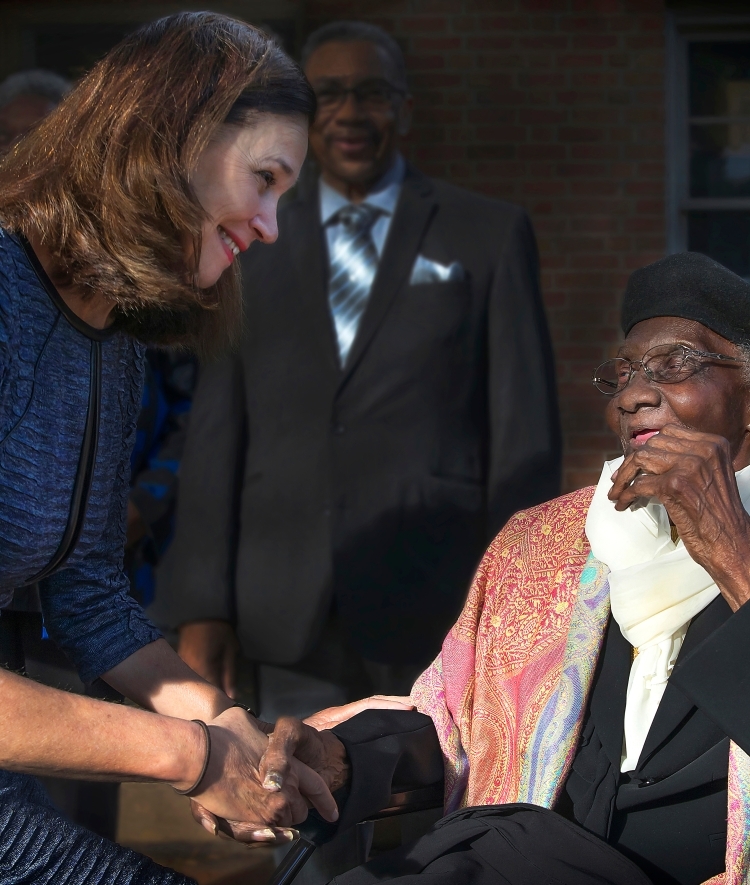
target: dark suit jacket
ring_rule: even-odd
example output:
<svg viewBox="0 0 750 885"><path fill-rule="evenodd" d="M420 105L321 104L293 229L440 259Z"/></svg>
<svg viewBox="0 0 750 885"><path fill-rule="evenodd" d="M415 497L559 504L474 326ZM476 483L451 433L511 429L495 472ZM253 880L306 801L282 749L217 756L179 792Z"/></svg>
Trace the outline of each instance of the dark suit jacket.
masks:
<svg viewBox="0 0 750 885"><path fill-rule="evenodd" d="M513 512L556 495L559 486L560 446L552 354L538 284L538 258L532 229L524 210L435 181L409 169L365 312L345 367L340 369L327 296L328 260L315 187L280 210L278 242L270 246L254 246L243 260L247 328L239 357L205 368L195 399L181 477L171 601L172 623L208 618L234 618L245 652L258 660L287 663L300 659L313 645L335 595L340 617L354 647L369 659L389 663L422 663L432 657L463 602L472 573L488 542ZM464 280L410 285L410 274L418 254L445 265L458 260L466 271Z"/></svg>
<svg viewBox="0 0 750 885"><path fill-rule="evenodd" d="M654 719L635 772L620 774L626 692L632 652L616 624L610 623L591 694L585 723L570 775L555 810L609 842L647 873L655 885L697 885L725 869L728 755L730 738L750 753L750 706L746 701L750 680L750 656L747 651L750 632L750 602L733 615L723 597L718 597L692 621L676 665ZM346 746L353 772L344 796L339 827L346 828L388 806L391 792L434 784L442 779L442 755L431 719L419 713L378 710L364 713L333 729Z"/></svg>

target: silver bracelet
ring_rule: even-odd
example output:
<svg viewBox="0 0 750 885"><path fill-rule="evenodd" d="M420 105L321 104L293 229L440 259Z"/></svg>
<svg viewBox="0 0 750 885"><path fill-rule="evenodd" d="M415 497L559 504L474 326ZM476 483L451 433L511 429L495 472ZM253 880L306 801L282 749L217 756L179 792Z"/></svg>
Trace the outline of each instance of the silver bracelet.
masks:
<svg viewBox="0 0 750 885"><path fill-rule="evenodd" d="M190 720L199 725L204 733L206 746L205 755L202 767L197 779L193 785L187 789L183 790L173 788L177 794L189 796L198 789L206 773L209 763L211 748L211 740L209 728L206 723L201 720Z"/></svg>

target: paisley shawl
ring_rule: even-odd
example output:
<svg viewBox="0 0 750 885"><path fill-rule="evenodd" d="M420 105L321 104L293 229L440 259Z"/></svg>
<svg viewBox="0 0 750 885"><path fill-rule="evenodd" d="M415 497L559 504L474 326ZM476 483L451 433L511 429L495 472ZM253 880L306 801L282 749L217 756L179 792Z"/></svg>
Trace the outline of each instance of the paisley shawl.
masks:
<svg viewBox="0 0 750 885"><path fill-rule="evenodd" d="M526 802L552 808L572 763L609 614L608 568L591 556L583 527L594 490L588 487L513 516L492 544L480 564L462 614L445 639L440 655L415 684L411 696L418 709L433 718L445 759L445 813L463 806ZM711 885L750 885L750 758L732 742L729 761L726 873L711 880Z"/></svg>

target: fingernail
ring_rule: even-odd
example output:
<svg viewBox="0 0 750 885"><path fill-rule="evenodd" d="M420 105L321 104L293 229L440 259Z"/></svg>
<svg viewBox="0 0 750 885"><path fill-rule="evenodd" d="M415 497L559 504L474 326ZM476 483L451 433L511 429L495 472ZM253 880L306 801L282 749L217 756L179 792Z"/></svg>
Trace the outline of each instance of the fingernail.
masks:
<svg viewBox="0 0 750 885"><path fill-rule="evenodd" d="M218 829L215 822L206 819L202 819L201 822L202 825L211 835L216 836L218 835Z"/></svg>
<svg viewBox="0 0 750 885"><path fill-rule="evenodd" d="M337 808L335 808L333 814L333 821L337 821L339 817L339 812Z"/></svg>
<svg viewBox="0 0 750 885"><path fill-rule="evenodd" d="M268 772L263 783L263 788L267 790L276 791L280 791L283 785L283 780L280 774L276 772Z"/></svg>
<svg viewBox="0 0 750 885"><path fill-rule="evenodd" d="M295 829L289 828L283 828L280 834L287 838L288 841L292 841L298 837L299 833Z"/></svg>
<svg viewBox="0 0 750 885"><path fill-rule="evenodd" d="M272 829L268 828L264 828L259 830L253 831L251 835L255 839L261 840L274 839L276 838L276 834Z"/></svg>

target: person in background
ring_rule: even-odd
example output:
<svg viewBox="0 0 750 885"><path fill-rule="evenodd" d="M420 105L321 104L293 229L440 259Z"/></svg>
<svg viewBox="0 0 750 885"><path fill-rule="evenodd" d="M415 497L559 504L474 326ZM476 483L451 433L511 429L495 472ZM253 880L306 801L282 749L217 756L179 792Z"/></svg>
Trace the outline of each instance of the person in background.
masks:
<svg viewBox="0 0 750 885"><path fill-rule="evenodd" d="M186 436L191 403L197 375L197 359L186 351L149 348L146 354L145 376L141 412L138 419L134 449L131 458L131 489L128 501L126 559L125 565L130 577L132 595L146 608L155 598L157 568L172 539L178 488L178 473Z"/></svg>
<svg viewBox="0 0 750 885"><path fill-rule="evenodd" d="M345 686L347 695L407 692L457 614L485 546L514 512L557 494L560 480L560 444L552 352L539 288L537 248L525 210L428 178L404 160L399 144L409 131L412 111L403 55L394 40L378 26L338 21L311 34L302 61L319 103L309 142L321 173L280 210L278 243L242 258L247 327L239 355L202 367L182 467L172 577L159 616L179 631L179 653L196 672L233 694L237 641L248 659L287 665Z"/></svg>
<svg viewBox="0 0 750 885"><path fill-rule="evenodd" d="M5 153L43 118L56 107L71 88L71 84L64 78L53 72L40 69L31 69L12 74L0 84L0 154Z"/></svg>

